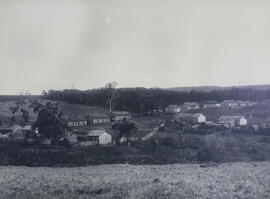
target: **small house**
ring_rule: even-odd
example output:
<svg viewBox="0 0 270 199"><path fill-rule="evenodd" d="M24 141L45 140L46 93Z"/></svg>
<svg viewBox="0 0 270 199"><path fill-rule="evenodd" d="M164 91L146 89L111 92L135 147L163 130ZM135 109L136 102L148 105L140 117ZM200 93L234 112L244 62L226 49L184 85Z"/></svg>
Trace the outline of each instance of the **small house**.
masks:
<svg viewBox="0 0 270 199"><path fill-rule="evenodd" d="M177 105L170 105L165 108L165 113L168 114L174 114L182 112L181 111L181 107Z"/></svg>
<svg viewBox="0 0 270 199"><path fill-rule="evenodd" d="M221 125L229 128L237 126L242 126L247 125L247 121L244 116L221 116L218 120L218 124L220 124Z"/></svg>
<svg viewBox="0 0 270 199"><path fill-rule="evenodd" d="M216 101L207 101L202 103L202 107L206 109L209 108L220 108L221 107L221 103L220 103Z"/></svg>
<svg viewBox="0 0 270 199"><path fill-rule="evenodd" d="M100 125L105 124L110 122L110 118L107 114L103 114L99 113L101 114L92 114L86 117L88 121L89 124L94 125Z"/></svg>
<svg viewBox="0 0 270 199"><path fill-rule="evenodd" d="M201 113L180 113L182 114L177 114L176 117L176 121L184 123L196 123L194 124L198 123L202 123L206 122L206 117Z"/></svg>
<svg viewBox="0 0 270 199"><path fill-rule="evenodd" d="M120 121L124 119L124 118L127 119L131 119L131 114L129 112L125 111L112 111L114 112L109 113L111 121Z"/></svg>
<svg viewBox="0 0 270 199"><path fill-rule="evenodd" d="M239 107L248 107L253 106L257 103L249 101L242 101L238 100L240 101L235 101L237 102Z"/></svg>
<svg viewBox="0 0 270 199"><path fill-rule="evenodd" d="M70 127L74 127L83 126L87 125L87 119L83 118L68 118L67 121L67 125Z"/></svg>
<svg viewBox="0 0 270 199"><path fill-rule="evenodd" d="M32 126L31 125L28 125L24 126L21 130L22 132L27 133L32 131Z"/></svg>
<svg viewBox="0 0 270 199"><path fill-rule="evenodd" d="M196 102L185 102L182 104L182 108L186 111L199 109L200 107L198 103Z"/></svg>
<svg viewBox="0 0 270 199"><path fill-rule="evenodd" d="M96 144L102 145L111 144L112 140L112 136L104 130L93 130L89 132L87 136L88 136L89 140L90 141Z"/></svg>
<svg viewBox="0 0 270 199"><path fill-rule="evenodd" d="M237 108L238 107L238 103L236 101L232 100L224 100L221 104L222 107L225 108Z"/></svg>
<svg viewBox="0 0 270 199"><path fill-rule="evenodd" d="M23 128L19 125L12 125L14 126L4 127L0 129L0 133L5 134L13 133L16 132L20 132L22 129Z"/></svg>

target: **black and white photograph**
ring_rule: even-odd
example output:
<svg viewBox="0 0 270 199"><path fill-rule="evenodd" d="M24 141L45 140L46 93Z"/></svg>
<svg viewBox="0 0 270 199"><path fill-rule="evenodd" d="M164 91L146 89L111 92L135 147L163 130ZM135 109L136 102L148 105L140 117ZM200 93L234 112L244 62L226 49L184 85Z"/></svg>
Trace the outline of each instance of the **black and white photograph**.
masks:
<svg viewBox="0 0 270 199"><path fill-rule="evenodd" d="M0 0L0 199L270 199L270 0L264 0Z"/></svg>

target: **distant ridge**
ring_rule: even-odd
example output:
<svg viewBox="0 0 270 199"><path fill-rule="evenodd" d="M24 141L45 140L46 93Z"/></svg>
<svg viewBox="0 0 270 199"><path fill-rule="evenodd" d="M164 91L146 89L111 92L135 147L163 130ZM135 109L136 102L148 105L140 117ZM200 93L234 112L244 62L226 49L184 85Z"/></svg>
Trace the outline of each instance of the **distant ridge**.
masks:
<svg viewBox="0 0 270 199"><path fill-rule="evenodd" d="M267 85L253 85L235 86L222 87L220 86L206 86L184 87L180 87L166 88L166 90L170 90L182 92L189 92L193 90L196 91L210 92L214 90L225 90L234 88L245 89L265 90L266 90L270 89L270 85L269 84Z"/></svg>

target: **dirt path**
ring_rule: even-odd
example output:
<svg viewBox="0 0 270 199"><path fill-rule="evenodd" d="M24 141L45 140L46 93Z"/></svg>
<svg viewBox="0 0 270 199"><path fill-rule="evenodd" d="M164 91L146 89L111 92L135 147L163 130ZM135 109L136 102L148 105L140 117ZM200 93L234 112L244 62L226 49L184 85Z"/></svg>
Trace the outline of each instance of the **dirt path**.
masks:
<svg viewBox="0 0 270 199"><path fill-rule="evenodd" d="M217 199L240 198L270 198L270 162L262 162L260 163L227 163L216 166L203 168L198 165L179 165L181 164L158 166L111 165L70 168L48 168L10 167L0 167L0 199L11 198L15 199L32 198L38 199L41 198L66 198L135 198L213 198Z"/></svg>

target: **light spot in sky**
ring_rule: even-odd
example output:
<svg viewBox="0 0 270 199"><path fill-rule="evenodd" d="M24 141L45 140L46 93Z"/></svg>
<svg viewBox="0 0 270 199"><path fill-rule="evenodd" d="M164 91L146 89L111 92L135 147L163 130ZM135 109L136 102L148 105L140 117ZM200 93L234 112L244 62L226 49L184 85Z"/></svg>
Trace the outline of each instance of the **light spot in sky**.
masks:
<svg viewBox="0 0 270 199"><path fill-rule="evenodd" d="M105 20L106 25L107 24L111 24L112 21L110 17L107 17Z"/></svg>

